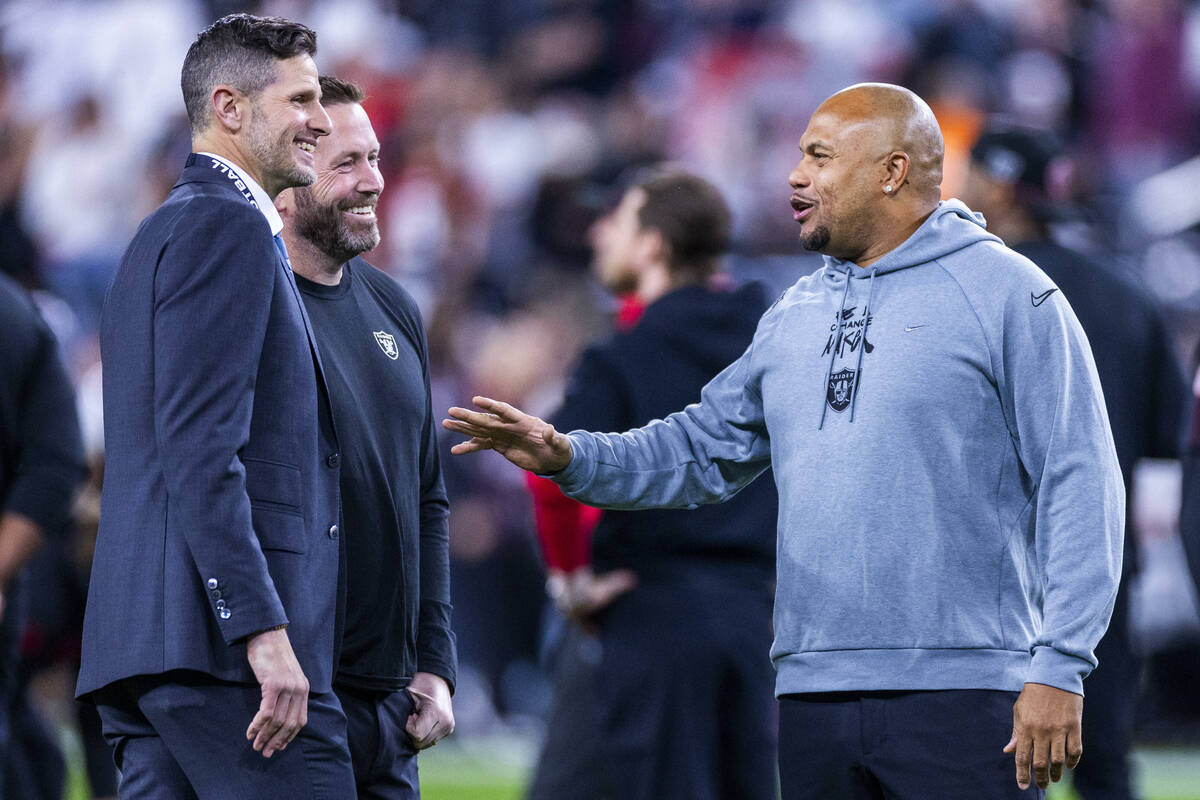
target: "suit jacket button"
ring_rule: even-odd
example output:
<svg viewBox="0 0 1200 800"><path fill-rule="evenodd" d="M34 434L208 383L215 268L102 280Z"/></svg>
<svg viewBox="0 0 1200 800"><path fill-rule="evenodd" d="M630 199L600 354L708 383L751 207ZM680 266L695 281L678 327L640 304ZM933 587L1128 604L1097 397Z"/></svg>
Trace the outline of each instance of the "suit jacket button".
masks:
<svg viewBox="0 0 1200 800"><path fill-rule="evenodd" d="M218 585L218 581L214 578L209 578L207 581L207 587L210 589L216 589Z"/></svg>
<svg viewBox="0 0 1200 800"><path fill-rule="evenodd" d="M212 590L211 596L215 599L219 599L223 596L221 590Z"/></svg>
<svg viewBox="0 0 1200 800"><path fill-rule="evenodd" d="M339 531L338 526L335 524L330 526L328 530L328 535L330 539L336 539L338 535Z"/></svg>
<svg viewBox="0 0 1200 800"><path fill-rule="evenodd" d="M340 461L340 453L335 452L327 456L326 461L327 466L331 468L335 468L339 465Z"/></svg>
<svg viewBox="0 0 1200 800"><path fill-rule="evenodd" d="M218 599L215 604L217 609L220 610L225 609L226 605L225 600Z"/></svg>
<svg viewBox="0 0 1200 800"><path fill-rule="evenodd" d="M231 611L227 608L221 608L218 613L220 618L223 620L228 620L231 616Z"/></svg>

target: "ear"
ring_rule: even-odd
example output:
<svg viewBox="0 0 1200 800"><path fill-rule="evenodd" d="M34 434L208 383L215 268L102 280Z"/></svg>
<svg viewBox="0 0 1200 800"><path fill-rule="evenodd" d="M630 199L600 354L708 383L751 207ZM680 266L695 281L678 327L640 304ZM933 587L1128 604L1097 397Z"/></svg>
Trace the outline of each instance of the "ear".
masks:
<svg viewBox="0 0 1200 800"><path fill-rule="evenodd" d="M248 123L250 110L249 99L242 93L236 89L227 85L219 85L213 89L210 98L210 106L213 117L217 124L230 133L235 133Z"/></svg>
<svg viewBox="0 0 1200 800"><path fill-rule="evenodd" d="M885 158L882 189L886 195L895 196L901 187L906 181L910 172L911 162L908 154L903 151L893 151Z"/></svg>
<svg viewBox="0 0 1200 800"><path fill-rule="evenodd" d="M636 251L642 263L656 263L669 264L671 256L670 246L660 231L654 228L647 228L640 231L637 235Z"/></svg>
<svg viewBox="0 0 1200 800"><path fill-rule="evenodd" d="M295 205L294 190L289 188L282 191L277 195L274 201L274 205L286 224L294 215Z"/></svg>

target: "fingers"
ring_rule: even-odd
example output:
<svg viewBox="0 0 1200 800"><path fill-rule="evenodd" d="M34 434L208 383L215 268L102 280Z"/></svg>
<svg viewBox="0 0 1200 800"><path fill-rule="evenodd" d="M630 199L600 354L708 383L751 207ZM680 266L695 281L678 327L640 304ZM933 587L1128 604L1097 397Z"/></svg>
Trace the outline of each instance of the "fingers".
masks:
<svg viewBox="0 0 1200 800"><path fill-rule="evenodd" d="M472 399L473 404L493 414L498 417L504 422L512 423L520 421L524 414L519 410L507 403L482 396L474 396Z"/></svg>
<svg viewBox="0 0 1200 800"><path fill-rule="evenodd" d="M406 720L406 731L417 749L425 749L434 745L453 731L453 723L444 717L434 697L409 687L408 691L413 698L415 711Z"/></svg>
<svg viewBox="0 0 1200 800"><path fill-rule="evenodd" d="M616 570L596 577L591 588L587 611L593 613L607 607L618 597L633 589L637 582L635 573L630 570Z"/></svg>
<svg viewBox="0 0 1200 800"><path fill-rule="evenodd" d="M1067 756L1066 767L1073 770L1078 764L1082 757L1083 749L1080 730L1076 728L1068 732L1066 743Z"/></svg>
<svg viewBox="0 0 1200 800"><path fill-rule="evenodd" d="M1066 736L1054 736L1050 743L1049 781L1056 782L1061 780L1064 765L1066 758Z"/></svg>
<svg viewBox="0 0 1200 800"><path fill-rule="evenodd" d="M1016 781L1020 789L1027 789L1031 783L1031 771L1033 744L1033 738L1021 730L1014 730L1013 737L1005 751L1015 753Z"/></svg>
<svg viewBox="0 0 1200 800"><path fill-rule="evenodd" d="M1034 781L1039 789L1046 789L1049 784L1050 746L1050 738L1043 735L1034 738L1032 744L1032 768Z"/></svg>
<svg viewBox="0 0 1200 800"><path fill-rule="evenodd" d="M288 689L284 690L264 685L262 702L259 709L247 730L247 739L252 740L253 749L261 753L268 759L276 752L284 749L307 723L307 690Z"/></svg>
<svg viewBox="0 0 1200 800"><path fill-rule="evenodd" d="M490 439L478 437L474 437L468 441L459 443L451 447L451 453L456 455L467 454L484 450L493 449L493 443Z"/></svg>

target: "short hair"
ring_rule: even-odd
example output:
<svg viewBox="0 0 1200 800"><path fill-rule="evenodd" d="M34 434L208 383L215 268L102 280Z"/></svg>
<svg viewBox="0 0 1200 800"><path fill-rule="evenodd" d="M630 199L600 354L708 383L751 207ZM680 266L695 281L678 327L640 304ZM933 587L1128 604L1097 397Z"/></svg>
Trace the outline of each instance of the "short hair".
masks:
<svg viewBox="0 0 1200 800"><path fill-rule="evenodd" d="M209 99L213 88L222 84L232 86L249 96L254 97L277 78L276 62L306 54L311 56L316 53L316 33L304 25L280 17L261 17L243 13L226 15L199 33L190 47L184 60L181 75L181 85L188 117L194 134L205 130L211 122Z"/></svg>
<svg viewBox="0 0 1200 800"><path fill-rule="evenodd" d="M690 272L702 276L716 272L720 257L730 246L732 224L730 211L720 191L710 182L696 175L671 167L661 167L652 171L644 178L635 182L631 188L640 189L646 198L638 213L641 227L659 230L669 248L668 266L673 270Z"/></svg>
<svg viewBox="0 0 1200 800"><path fill-rule="evenodd" d="M321 102L323 106L329 106L345 104L361 104L366 96L364 91L358 84L329 75L321 75L319 79L321 94Z"/></svg>

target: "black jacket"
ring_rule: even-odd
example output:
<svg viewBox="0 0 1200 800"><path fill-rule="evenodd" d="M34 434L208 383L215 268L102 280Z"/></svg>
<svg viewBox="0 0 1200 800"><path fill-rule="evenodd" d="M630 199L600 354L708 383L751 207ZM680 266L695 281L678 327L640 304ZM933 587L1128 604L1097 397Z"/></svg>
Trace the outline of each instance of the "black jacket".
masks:
<svg viewBox="0 0 1200 800"><path fill-rule="evenodd" d="M633 328L586 350L571 377L563 408L552 420L558 430L621 431L641 426L699 400L702 387L748 348L759 319L767 305L761 287L752 284L735 291L715 291L696 286L678 289L654 301ZM598 571L620 568L634 568L641 579L702 568L727 573L732 581L770 592L774 574L777 494L769 471L727 502L688 510L606 511L593 536L593 560Z"/></svg>

